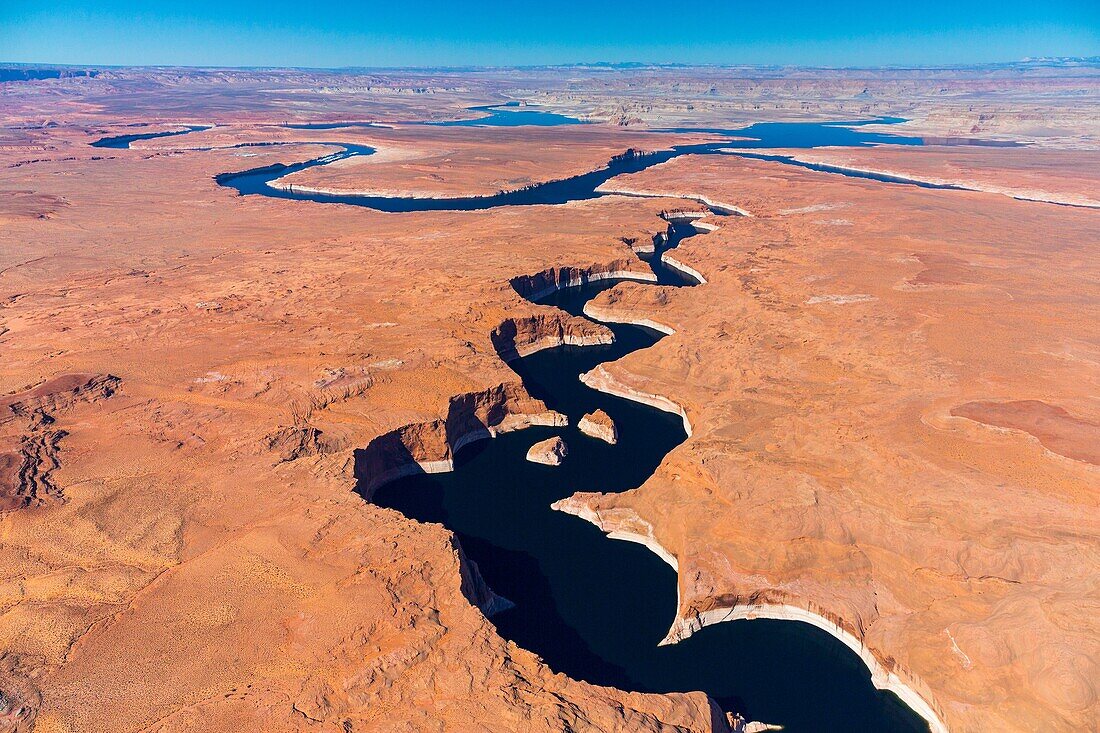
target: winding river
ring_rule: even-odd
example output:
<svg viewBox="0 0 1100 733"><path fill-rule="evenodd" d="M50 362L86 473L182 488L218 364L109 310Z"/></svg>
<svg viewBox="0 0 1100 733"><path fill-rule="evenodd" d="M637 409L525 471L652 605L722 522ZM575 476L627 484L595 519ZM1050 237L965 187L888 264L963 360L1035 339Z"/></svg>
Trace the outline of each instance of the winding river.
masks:
<svg viewBox="0 0 1100 733"><path fill-rule="evenodd" d="M928 731L927 723L893 694L876 690L860 657L830 635L808 624L766 620L732 622L706 627L678 644L659 646L677 612L676 572L649 549L637 544L612 541L588 521L551 509L551 504L578 491L617 492L641 486L671 449L687 439L681 417L588 388L577 377L599 365L655 344L663 334L641 326L607 323L616 338L612 345L551 348L511 362L529 392L569 418L568 427L534 427L469 444L456 453L453 473L408 475L377 487L368 499L420 521L440 523L453 531L491 589L514 604L491 618L502 636L541 656L553 670L593 683L646 692L705 691L725 709L796 732L861 731ZM921 139L864 132L859 123L762 123L742 129L709 132L754 139L677 146L658 153L621 155L603 168L566 179L492 196L439 199L326 194L269 185L289 173L372 152L368 146L328 142L339 150L312 160L218 175L216 181L243 194L355 205L391 212L486 209L501 206L563 203L599 197L598 187L615 176L641 170L686 154L723 155L728 148L808 148L822 145L921 144ZM605 280L555 292L538 301L581 316L586 302L619 280ZM619 442L613 446L584 435L575 427L582 414L602 408L618 424ZM570 451L561 467L549 467L528 462L524 458L530 445L553 435L562 435ZM662 285L682 287L698 283L663 263L660 251L644 259ZM673 223L663 249L675 247L683 238L700 234L688 222Z"/></svg>
<svg viewBox="0 0 1100 733"><path fill-rule="evenodd" d="M128 149L133 142L161 138L178 136L209 129L210 125L183 125L184 129L146 133L137 133L106 137L96 140L90 144L94 147L121 149Z"/></svg>
<svg viewBox="0 0 1100 733"><path fill-rule="evenodd" d="M657 342L664 334L640 326L606 323L616 336L614 345L550 348L512 363L529 392L569 418L569 428L536 427L467 445L456 454L454 472L401 478L377 488L370 499L420 521L441 523L454 532L490 587L515 605L491 618L501 635L540 655L552 669L584 681L631 690L657 692L704 690L725 710L741 713L748 719L783 725L787 731L928 731L926 723L892 694L876 691L860 659L827 633L806 624L766 620L718 624L705 628L676 645L658 646L677 613L676 572L645 546L611 540L587 521L553 510L550 504L577 491L617 492L639 486L651 475L665 455L687 437L680 417L591 389L578 380L579 374ZM539 301L581 316L585 302L619 280L605 280L559 291ZM575 427L581 416L598 408L608 413L619 428L619 442L613 446L583 434ZM529 446L552 435L562 435L570 450L561 467L550 467L526 461ZM660 284L686 287L695 283L663 264L658 253L647 259ZM675 226L670 246L695 233L689 223Z"/></svg>
<svg viewBox="0 0 1100 733"><path fill-rule="evenodd" d="M365 145L325 141L277 143L283 145L329 145L339 148L336 152L310 160L291 164L277 164L216 175L217 184L235 189L240 194L360 206L386 212L410 212L444 210L479 210L518 205L553 205L613 195L599 190L600 186L616 176L637 172L685 155L740 155L765 158L847 176L926 188L956 188L889 176L792 161L785 157L729 151L774 148L812 148L826 146L859 147L885 143L911 145L922 145L921 138L888 135L860 130L860 126L874 122L886 124L901 122L896 117L859 123L760 123L738 130L680 129L663 132L704 132L752 139L681 145L654 152L643 153L632 150L614 158L601 168L563 179L536 184L526 188L482 196L435 198L328 193L301 187L272 185L291 173L353 157L374 154L374 149Z"/></svg>

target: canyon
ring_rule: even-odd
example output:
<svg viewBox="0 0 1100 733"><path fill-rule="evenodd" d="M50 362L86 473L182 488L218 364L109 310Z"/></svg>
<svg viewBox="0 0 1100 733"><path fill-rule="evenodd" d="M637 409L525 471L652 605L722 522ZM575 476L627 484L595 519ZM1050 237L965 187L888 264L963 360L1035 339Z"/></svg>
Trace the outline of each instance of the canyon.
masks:
<svg viewBox="0 0 1100 733"><path fill-rule="evenodd" d="M711 69L561 75L561 71L376 73L123 69L0 85L0 483L0 730L593 730L730 731L789 721L789 730L859 728L864 713L894 730L1086 730L1097 718L1098 414L1099 225L1089 184L1097 137L1095 69L1019 66L991 75L980 69L910 73L812 70L797 78ZM739 156L754 123L868 121L828 148L752 147L751 151L971 190L923 188ZM524 527L512 501L538 502L548 536L577 538L552 568L486 549L478 522L507 537ZM584 566L572 599L591 599L554 638L533 637L523 618L572 618L569 604L532 608L504 590L516 575L538 578ZM478 117L476 107L518 98L587 124L490 128L425 124ZM570 453L539 482L510 481L532 444L564 435ZM656 658L657 677L614 662L593 632L611 622L606 642ZM618 443L581 433L589 399L603 400ZM1021 147L890 144L889 139L938 137L1026 143ZM629 150L632 164L583 190L554 185L601 170ZM636 618L616 625L595 599L609 591ZM706 667L713 691L665 678ZM266 170L255 190L233 190L231 174ZM432 208L432 201L476 198L479 209ZM499 494L469 495L468 474ZM401 199L392 212L371 207L376 198ZM621 473L584 469L589 455ZM645 625L644 646L625 637Z"/></svg>

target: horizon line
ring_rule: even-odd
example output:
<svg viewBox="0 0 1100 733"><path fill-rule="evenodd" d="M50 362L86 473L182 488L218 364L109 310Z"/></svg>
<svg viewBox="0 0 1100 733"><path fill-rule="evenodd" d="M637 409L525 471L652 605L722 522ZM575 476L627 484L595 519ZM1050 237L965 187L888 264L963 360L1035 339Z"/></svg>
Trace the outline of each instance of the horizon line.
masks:
<svg viewBox="0 0 1100 733"><path fill-rule="evenodd" d="M1026 64L1051 65L1092 64L1100 65L1100 55L1080 56L1048 56L1013 59L950 63L892 63L868 65L728 62L724 63L621 61L584 61L531 64L456 64L379 65L305 66L260 64L254 65L175 64L58 63L46 61L0 61L0 67L96 69L171 69L293 71L425 71L436 70L459 71L482 71L520 69L591 68L611 70L632 70L648 68L719 69L735 69L740 68L767 69L848 70L959 69Z"/></svg>

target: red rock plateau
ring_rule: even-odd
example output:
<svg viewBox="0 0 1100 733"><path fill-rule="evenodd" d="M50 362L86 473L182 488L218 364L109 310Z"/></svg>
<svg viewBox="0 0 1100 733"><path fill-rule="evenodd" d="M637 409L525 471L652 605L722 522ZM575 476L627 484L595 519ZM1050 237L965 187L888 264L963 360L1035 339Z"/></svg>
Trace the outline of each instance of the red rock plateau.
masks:
<svg viewBox="0 0 1100 733"><path fill-rule="evenodd" d="M448 435L552 423L561 418L528 394L505 360L548 345L606 341L606 328L519 297L513 279L533 288L596 273L645 270L632 249L666 229L660 213L700 206L675 197L705 198L752 215L704 218L716 231L686 241L673 256L706 279L703 292L621 282L589 305L603 318L655 322L672 335L585 378L683 413L691 433L641 488L620 495L576 494L561 507L657 547L678 566L680 605L670 642L707 623L754 614L813 619L856 641L879 680L904 687L950 732L1094 730L1100 709L1100 456L1100 212L983 192L919 189L734 157L688 156L606 184L657 198L610 196L560 205L399 214L238 194L213 182L215 174L332 152L311 142L340 139L398 152L300 176L325 187L469 196L575 174L651 137L654 150L674 140L640 130L676 121L733 127L759 120L907 116L926 134L1041 137L1035 149L813 150L872 169L932 177L955 165L984 187L1090 196L1088 184L1057 184L1090 161L1059 150L1096 148L1097 69L1038 66L948 71L749 73L737 69L379 74L111 69L92 76L0 84L0 690L0 730L52 732L172 730L724 731L727 718L703 693L633 694L570 680L500 636L485 615L497 603L448 531L370 504L353 491L358 473L356 451L382 435L417 460L446 468L455 447ZM533 131L415 128L404 122L461 118L468 106L522 97L597 124ZM181 124L216 124L215 129L108 150L87 145L101 136L172 128ZM269 126L286 121L376 120L396 127L318 131ZM194 149L270 139L303 143L280 148Z"/></svg>
<svg viewBox="0 0 1100 733"><path fill-rule="evenodd" d="M872 149L849 149L781 150L769 151L803 162L826 165L840 169L883 174L903 179L1001 194L1020 199L1100 208L1100 150L1072 150L1021 148L995 148L972 146L936 146L918 148L902 146L883 146Z"/></svg>

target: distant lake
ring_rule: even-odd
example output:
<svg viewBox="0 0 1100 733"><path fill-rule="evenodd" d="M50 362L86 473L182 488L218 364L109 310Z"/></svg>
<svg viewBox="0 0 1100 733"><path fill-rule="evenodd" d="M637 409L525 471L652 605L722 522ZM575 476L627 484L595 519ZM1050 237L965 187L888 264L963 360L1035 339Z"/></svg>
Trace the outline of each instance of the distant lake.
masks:
<svg viewBox="0 0 1100 733"><path fill-rule="evenodd" d="M177 136L212 128L207 125L186 125L184 129L178 130L147 133L138 133L101 138L90 144L94 147L124 149L129 148L132 143L137 141Z"/></svg>
<svg viewBox="0 0 1100 733"><path fill-rule="evenodd" d="M478 106L467 108L471 111L488 113L487 115L473 119L428 123L433 125L447 127L483 127L556 126L586 124L581 120L561 114L534 109L529 106L521 106L517 101L503 104Z"/></svg>

